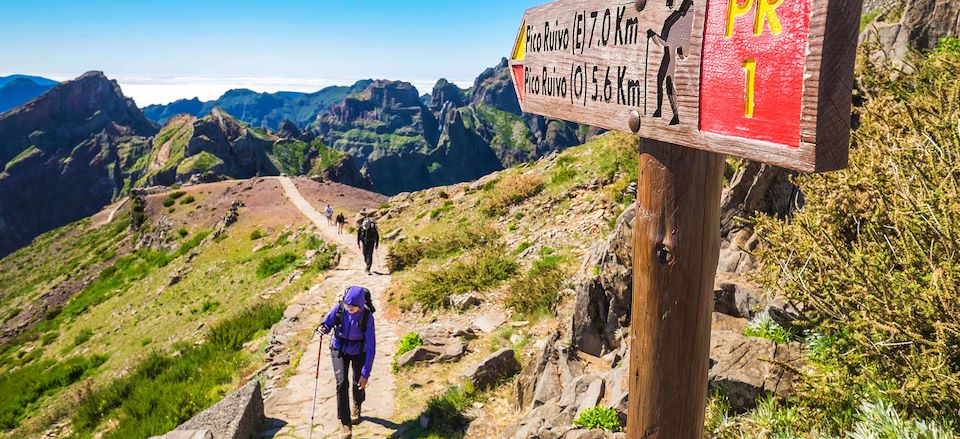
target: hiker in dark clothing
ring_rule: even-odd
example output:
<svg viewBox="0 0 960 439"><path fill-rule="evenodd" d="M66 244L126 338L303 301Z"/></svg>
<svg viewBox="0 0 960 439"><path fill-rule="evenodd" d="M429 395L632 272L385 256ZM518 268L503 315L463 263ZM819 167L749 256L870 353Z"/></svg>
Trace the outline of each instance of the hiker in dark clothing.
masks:
<svg viewBox="0 0 960 439"><path fill-rule="evenodd" d="M360 220L357 233L358 239L358 245L362 250L366 266L366 272L370 275L373 259L373 252L378 248L380 239L378 230L374 218L366 217Z"/></svg>
<svg viewBox="0 0 960 439"><path fill-rule="evenodd" d="M376 342L374 313L375 309L368 289L356 285L348 288L340 302L333 307L317 330L325 335L332 331L331 354L337 389L337 411L341 424L341 438L351 438L353 425L360 422L362 405L365 399L365 392L371 373L376 353ZM347 389L352 389L353 403L353 412L350 411L350 393Z"/></svg>
<svg viewBox="0 0 960 439"><path fill-rule="evenodd" d="M335 220L336 223L338 228L338 234L342 234L343 228L345 224L345 217L344 215L341 211L337 216Z"/></svg>

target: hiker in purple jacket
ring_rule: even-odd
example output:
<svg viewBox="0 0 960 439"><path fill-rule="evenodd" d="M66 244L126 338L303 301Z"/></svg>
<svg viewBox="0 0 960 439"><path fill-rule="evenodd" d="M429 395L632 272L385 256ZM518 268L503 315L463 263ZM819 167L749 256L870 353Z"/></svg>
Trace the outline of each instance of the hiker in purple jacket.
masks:
<svg viewBox="0 0 960 439"><path fill-rule="evenodd" d="M342 425L341 430L341 437L350 437L353 424L360 422L362 404L365 398L365 390L371 373L376 352L375 324L373 314L375 310L368 289L357 286L348 287L342 300L332 308L317 330L324 334L332 331L331 354L337 386L337 413ZM352 383L354 405L351 419L348 389ZM348 378L348 372L352 368L352 380Z"/></svg>

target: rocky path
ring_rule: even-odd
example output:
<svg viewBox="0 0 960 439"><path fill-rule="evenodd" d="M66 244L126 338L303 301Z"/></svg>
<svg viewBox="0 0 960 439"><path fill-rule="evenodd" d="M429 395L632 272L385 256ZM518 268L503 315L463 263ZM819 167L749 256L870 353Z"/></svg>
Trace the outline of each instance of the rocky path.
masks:
<svg viewBox="0 0 960 439"><path fill-rule="evenodd" d="M336 243L343 254L339 267L331 271L323 282L294 299L294 304L305 307L301 318L303 329L315 328L347 287L359 284L370 289L376 306L381 309L381 298L391 279L384 265L382 249L375 261L373 276L365 273L362 255L357 247L355 234L337 234L335 225L328 225L326 218L306 201L289 178L278 178L290 202L295 206L320 229L325 240ZM319 336L315 334L302 358L284 387L277 389L265 400L265 411L270 429L262 434L266 437L291 438L308 438L319 342ZM376 313L377 353L363 409L363 423L354 427L354 438L390 437L398 427L392 422L395 384L390 368L398 340L394 325L383 317L383 313ZM340 424L336 417L335 385L330 356L329 335L323 341L315 423L313 438L338 438Z"/></svg>

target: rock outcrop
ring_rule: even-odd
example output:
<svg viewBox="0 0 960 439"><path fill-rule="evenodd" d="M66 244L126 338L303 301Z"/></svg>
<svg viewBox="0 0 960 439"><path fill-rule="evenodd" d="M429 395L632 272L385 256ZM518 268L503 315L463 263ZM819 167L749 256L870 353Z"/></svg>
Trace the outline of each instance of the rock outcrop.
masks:
<svg viewBox="0 0 960 439"><path fill-rule="evenodd" d="M906 71L912 70L907 59L912 50L923 50L936 47L943 37L957 37L960 33L960 3L954 0L890 0L872 4L865 5L865 13L879 13L880 20L869 25L860 36L860 42L878 42L882 51L873 55L874 60L885 58L894 68ZM899 10L899 6L903 6L903 13L899 16L888 17L891 13Z"/></svg>

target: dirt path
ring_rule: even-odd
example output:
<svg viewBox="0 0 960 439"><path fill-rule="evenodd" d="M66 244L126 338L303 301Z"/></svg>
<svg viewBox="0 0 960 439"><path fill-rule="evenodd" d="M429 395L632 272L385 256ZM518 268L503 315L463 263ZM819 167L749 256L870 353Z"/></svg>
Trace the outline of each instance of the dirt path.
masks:
<svg viewBox="0 0 960 439"><path fill-rule="evenodd" d="M355 236L347 233L338 236L335 226L327 224L326 218L306 201L289 178L278 177L290 202L318 227L326 240L336 243L343 253L339 267L329 273L324 282L299 296L294 301L306 307L305 324L316 327L346 288L353 285L361 285L370 289L376 306L381 309L381 296L390 282L389 274L366 275L362 256L357 246ZM308 438L319 342L319 337L315 334L295 371L284 387L279 389L265 401L265 414L274 426L265 436L281 438ZM395 382L390 368L398 340L394 325L383 317L383 313L376 313L377 354L363 409L363 423L354 427L354 438L388 437L394 433L397 426L392 422L394 403ZM338 438L340 424L336 417L335 394L335 382L332 370L328 337L324 338L320 363L320 377L313 438ZM382 256L385 250L381 250L373 268L376 273L387 273Z"/></svg>

